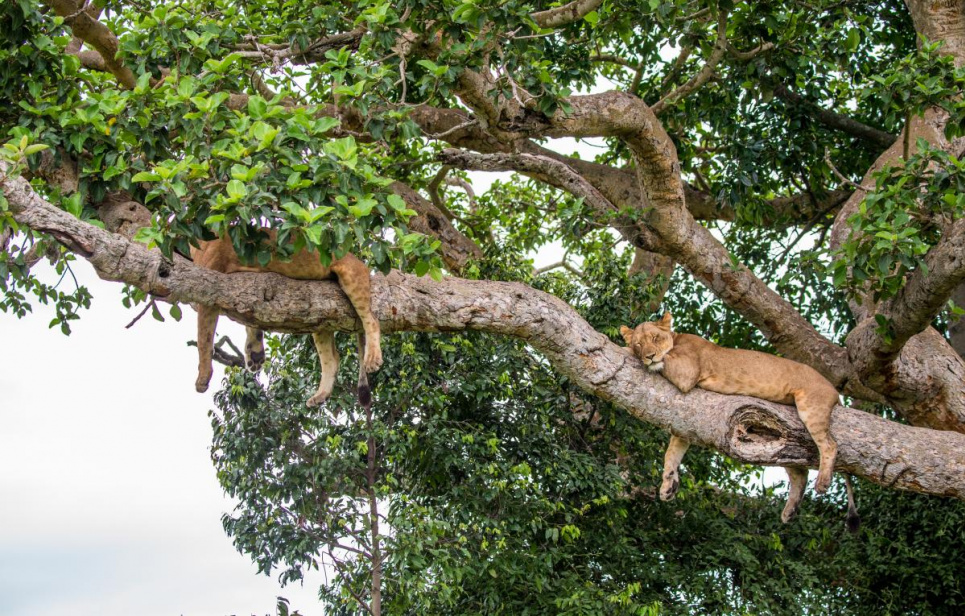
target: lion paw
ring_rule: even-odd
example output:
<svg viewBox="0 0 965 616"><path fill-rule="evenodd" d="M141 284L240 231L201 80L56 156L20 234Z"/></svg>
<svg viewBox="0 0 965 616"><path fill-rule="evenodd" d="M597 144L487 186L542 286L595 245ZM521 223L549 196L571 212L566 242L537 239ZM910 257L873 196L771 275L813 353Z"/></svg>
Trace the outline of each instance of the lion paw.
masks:
<svg viewBox="0 0 965 616"><path fill-rule="evenodd" d="M383 365L383 359L381 349L379 345L374 345L366 348L363 360L363 368L366 373L372 373L377 371Z"/></svg>
<svg viewBox="0 0 965 616"><path fill-rule="evenodd" d="M787 523L795 517L799 509L800 502L793 504L790 502L788 502L783 510L781 515L781 519L782 523Z"/></svg>
<svg viewBox="0 0 965 616"><path fill-rule="evenodd" d="M206 392L208 388L211 374L203 375L203 374L198 376L195 386L197 392L202 393Z"/></svg>
<svg viewBox="0 0 965 616"><path fill-rule="evenodd" d="M320 390L308 400L306 404L308 407L312 407L321 406L330 396L332 392L331 390L325 391Z"/></svg>
<svg viewBox="0 0 965 616"><path fill-rule="evenodd" d="M830 474L826 475L819 474L817 479L815 483L814 489L815 493L821 495L825 493L829 487L831 482L831 478Z"/></svg>
<svg viewBox="0 0 965 616"><path fill-rule="evenodd" d="M659 496L662 501L668 501L674 498L679 488L679 480L675 477L665 477L660 487Z"/></svg>

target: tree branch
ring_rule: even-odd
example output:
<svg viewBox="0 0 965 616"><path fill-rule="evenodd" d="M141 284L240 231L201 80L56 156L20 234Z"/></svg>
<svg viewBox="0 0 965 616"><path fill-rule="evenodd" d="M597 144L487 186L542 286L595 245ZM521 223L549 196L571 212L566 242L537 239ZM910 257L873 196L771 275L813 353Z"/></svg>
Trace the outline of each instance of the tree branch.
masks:
<svg viewBox="0 0 965 616"><path fill-rule="evenodd" d="M845 350L827 340L791 305L745 267L734 265L726 248L705 228L697 223L686 208L685 192L675 146L650 108L636 96L620 92L568 97L569 113L558 112L552 117L530 115L517 123L527 127L526 135L530 137L618 137L627 143L637 165L637 180L642 200L635 206L645 212L645 223L659 239L659 251L675 260L709 288L725 303L753 323L785 356L812 366L838 386L847 382L851 370Z"/></svg>
<svg viewBox="0 0 965 616"><path fill-rule="evenodd" d="M791 91L783 84L777 83L774 88L774 95L806 112L828 128L841 131L870 143L883 150L891 146L898 137L886 132L864 124L842 114L822 109L802 96Z"/></svg>
<svg viewBox="0 0 965 616"><path fill-rule="evenodd" d="M721 395L699 389L684 395L659 375L649 374L632 354L595 330L562 300L519 283L448 279L441 281L394 273L373 278L373 309L386 333L397 331L441 332L475 330L521 338L543 354L555 369L588 392L628 410L639 419L668 429L673 433L749 463L817 466L817 451L793 408L745 397ZM159 253L77 219L47 203L21 177L6 180L3 189L17 222L59 238L69 247L80 251L103 279L129 283L149 293L174 301L210 305L243 322L270 330L310 333L322 325L350 332L357 327L356 315L345 295L331 281L298 281L271 274L220 274L179 259L171 264ZM908 427L844 407L835 408L831 431L839 446L837 469L889 487L965 499L965 435Z"/></svg>
<svg viewBox="0 0 965 616"><path fill-rule="evenodd" d="M96 50L108 71L112 73L117 79L119 84L126 89L133 89L136 85L136 80L132 71L117 59L118 47L118 39L107 27L84 10L78 12L78 4L73 0L45 0L45 4L51 7L60 16L65 18L65 23L70 26L74 36L81 39Z"/></svg>
<svg viewBox="0 0 965 616"><path fill-rule="evenodd" d="M691 94L703 86L714 74L717 66L727 51L728 47L726 35L727 19L727 10L720 10L717 25L717 38L714 45L713 50L701 70L688 81L665 96L652 106L653 113L659 115L668 107Z"/></svg>
<svg viewBox="0 0 965 616"><path fill-rule="evenodd" d="M577 21L600 6L604 0L575 0L562 6L534 13L531 16L538 26L543 29L551 29L560 27Z"/></svg>
<svg viewBox="0 0 965 616"><path fill-rule="evenodd" d="M896 296L878 306L876 313L888 318L887 333L881 332L873 316L866 317L847 337L848 351L859 374L870 375L880 372L895 360L909 339L925 330L944 307L955 288L965 279L965 219L959 219L953 223L937 244L925 256L926 269L919 268L909 275L905 285Z"/></svg>

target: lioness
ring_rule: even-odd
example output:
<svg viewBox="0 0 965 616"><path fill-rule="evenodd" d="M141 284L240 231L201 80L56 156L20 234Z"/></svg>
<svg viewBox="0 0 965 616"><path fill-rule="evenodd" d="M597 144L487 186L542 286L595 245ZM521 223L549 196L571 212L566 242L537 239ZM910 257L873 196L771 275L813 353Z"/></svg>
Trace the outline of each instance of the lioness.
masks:
<svg viewBox="0 0 965 616"><path fill-rule="evenodd" d="M695 335L672 332L672 317L668 311L659 321L642 323L634 329L622 325L620 331L630 349L652 372L660 372L682 392L687 393L696 386L716 393L746 395L784 404L795 404L799 416L819 449L820 464L814 491L821 495L830 485L837 449L829 430L832 409L838 402L839 396L833 385L811 367L786 359L754 351L724 348ZM672 435L665 457L660 496L663 501L673 498L679 486L678 467L690 444L687 440ZM807 482L807 469L787 466L790 483L788 501L780 517L786 523L797 513ZM856 517L849 482L849 524L856 524Z"/></svg>
<svg viewBox="0 0 965 616"><path fill-rule="evenodd" d="M371 309L371 284L369 269L353 255L348 254L339 259L334 259L329 267L323 266L316 251L304 250L295 253L290 261L272 259L266 267L247 266L242 264L230 240L223 238L200 243L199 248L191 248L191 258L195 264L223 273L248 272L275 272L294 279L321 280L335 277L361 319L363 330L359 335L360 366L358 388L359 401L366 406L371 402L367 374L378 370L382 363L380 343L380 326ZM322 404L332 393L339 360L332 331L323 329L312 334L320 362L321 374L318 390L307 402L308 407ZM199 369L196 385L197 392L206 392L212 373L213 344L219 312L216 307L198 306L198 335ZM265 358L262 332L256 328L246 327L247 338L245 348L246 362L250 370L257 371Z"/></svg>

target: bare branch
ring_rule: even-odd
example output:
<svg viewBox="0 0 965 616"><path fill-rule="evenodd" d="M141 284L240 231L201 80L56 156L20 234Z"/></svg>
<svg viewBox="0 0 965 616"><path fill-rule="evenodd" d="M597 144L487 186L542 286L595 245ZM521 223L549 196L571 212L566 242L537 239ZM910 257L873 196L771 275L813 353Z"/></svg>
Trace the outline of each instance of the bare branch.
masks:
<svg viewBox="0 0 965 616"><path fill-rule="evenodd" d="M95 49L100 56L107 70L115 76L122 87L133 90L137 82L132 71L117 59L118 47L118 41L115 35L103 24L92 16L84 9L78 11L77 3L73 0L45 0L45 4L51 7L60 16L65 18L65 23L71 27L73 34Z"/></svg>
<svg viewBox="0 0 965 616"><path fill-rule="evenodd" d="M334 34L316 39L303 48L295 44L288 45L276 44L260 44L254 36L246 43L235 46L235 50L241 57L264 60L275 67L285 61L290 61L295 64L309 64L324 61L326 51L346 47L350 49L357 49L367 29L363 28L357 28L352 31Z"/></svg>
<svg viewBox="0 0 965 616"><path fill-rule="evenodd" d="M728 43L727 48L730 55L739 61L747 61L762 53L775 49L775 45L770 42L764 42L755 49L743 52L734 47L732 44Z"/></svg>

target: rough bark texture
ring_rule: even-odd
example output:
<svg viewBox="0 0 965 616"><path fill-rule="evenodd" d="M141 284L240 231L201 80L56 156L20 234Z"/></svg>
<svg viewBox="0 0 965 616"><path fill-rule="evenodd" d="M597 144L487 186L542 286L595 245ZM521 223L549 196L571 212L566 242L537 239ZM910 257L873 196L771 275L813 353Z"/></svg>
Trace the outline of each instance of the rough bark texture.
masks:
<svg viewBox="0 0 965 616"><path fill-rule="evenodd" d="M96 50L100 57L96 62L102 62L104 67L115 76L122 87L132 90L136 84L136 80L132 71L116 58L118 50L118 42L116 36L106 27L85 10L86 2L77 3L73 0L47 0L46 4L52 8L60 16L65 18L65 23L71 27L74 36L82 40ZM88 58L88 62L94 62L93 58Z"/></svg>
<svg viewBox="0 0 965 616"><path fill-rule="evenodd" d="M518 283L446 279L441 282L395 273L374 279L373 308L385 332L475 330L522 338L545 356L556 369L586 391L621 406L640 419L665 428L693 442L714 448L743 461L761 464L817 466L817 454L794 409L745 397L719 395L699 389L684 395L662 377L648 373L632 354L592 328L569 306L557 298ZM50 234L93 265L103 279L126 282L167 300L211 305L242 322L276 331L311 332L322 323L337 330L357 330L358 322L348 301L333 282L297 281L271 274L222 274L200 268L183 259L167 260L157 252L79 220L43 201L22 178L8 179L2 186L18 223ZM965 499L965 435L902 426L842 406L835 409L832 432L839 445L838 468L886 486Z"/></svg>

